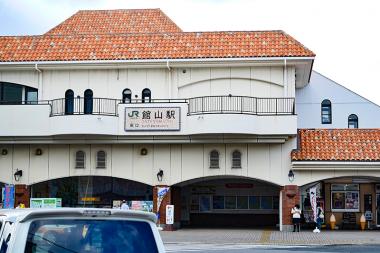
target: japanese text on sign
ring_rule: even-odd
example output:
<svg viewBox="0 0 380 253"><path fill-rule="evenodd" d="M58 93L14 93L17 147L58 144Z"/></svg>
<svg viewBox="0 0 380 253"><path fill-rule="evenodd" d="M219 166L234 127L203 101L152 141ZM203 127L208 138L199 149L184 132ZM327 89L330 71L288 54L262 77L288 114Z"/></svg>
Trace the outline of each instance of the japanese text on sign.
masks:
<svg viewBox="0 0 380 253"><path fill-rule="evenodd" d="M158 131L180 131L180 107L163 107L159 108L155 107L137 107L133 108L125 108L125 131L145 131L149 130Z"/></svg>

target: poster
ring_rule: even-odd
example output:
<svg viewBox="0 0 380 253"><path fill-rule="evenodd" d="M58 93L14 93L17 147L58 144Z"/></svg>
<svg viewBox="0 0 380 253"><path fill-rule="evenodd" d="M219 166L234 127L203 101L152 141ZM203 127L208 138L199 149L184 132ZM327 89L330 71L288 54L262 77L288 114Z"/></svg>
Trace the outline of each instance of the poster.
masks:
<svg viewBox="0 0 380 253"><path fill-rule="evenodd" d="M15 202L15 190L14 185L5 185L5 186L3 189L3 203L4 201L3 208L5 209L9 209L14 208Z"/></svg>
<svg viewBox="0 0 380 253"><path fill-rule="evenodd" d="M174 205L167 205L166 208L166 224L172 225L173 223L174 225Z"/></svg>
<svg viewBox="0 0 380 253"><path fill-rule="evenodd" d="M168 192L169 191L169 187L158 187L157 190L157 213L159 213L160 207L163 199Z"/></svg>
<svg viewBox="0 0 380 253"><path fill-rule="evenodd" d="M30 207L33 208L57 208L62 207L62 199L60 198L31 198L30 201Z"/></svg>

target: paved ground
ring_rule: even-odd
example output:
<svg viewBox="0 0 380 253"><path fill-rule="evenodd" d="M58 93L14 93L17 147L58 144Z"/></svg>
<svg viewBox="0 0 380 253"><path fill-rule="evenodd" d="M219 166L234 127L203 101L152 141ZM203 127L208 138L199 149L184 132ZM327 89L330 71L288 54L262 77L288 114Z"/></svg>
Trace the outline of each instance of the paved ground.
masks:
<svg viewBox="0 0 380 253"><path fill-rule="evenodd" d="M273 230L236 229L181 229L177 231L171 232L162 231L161 235L165 245L188 245L205 244L224 245L228 244L237 245L292 245L336 245L357 244L380 245L380 231L323 231L319 234L312 233L311 231L305 231L297 233L289 232L281 232Z"/></svg>

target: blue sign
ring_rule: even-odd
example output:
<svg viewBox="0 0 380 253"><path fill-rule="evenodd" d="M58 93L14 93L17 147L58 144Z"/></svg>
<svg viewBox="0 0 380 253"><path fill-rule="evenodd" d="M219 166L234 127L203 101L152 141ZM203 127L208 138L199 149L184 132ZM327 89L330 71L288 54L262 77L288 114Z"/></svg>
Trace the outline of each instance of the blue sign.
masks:
<svg viewBox="0 0 380 253"><path fill-rule="evenodd" d="M15 189L14 185L5 185L5 186L3 189L3 208L5 209L9 209L14 208L15 198Z"/></svg>

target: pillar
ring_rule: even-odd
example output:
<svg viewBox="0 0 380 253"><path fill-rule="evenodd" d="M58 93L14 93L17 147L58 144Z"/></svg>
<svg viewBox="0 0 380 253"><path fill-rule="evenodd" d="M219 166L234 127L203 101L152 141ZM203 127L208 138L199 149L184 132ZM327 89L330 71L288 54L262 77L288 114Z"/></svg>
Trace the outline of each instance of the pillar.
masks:
<svg viewBox="0 0 380 253"><path fill-rule="evenodd" d="M172 202L172 190L170 187L169 190L165 195L160 205L159 210L158 209L158 189L162 187L168 187L170 186L162 185L158 185L153 187L153 212L159 215L159 217L157 221L157 225L163 228L163 230L170 231L174 229L172 225L167 225L166 222L166 205L170 205Z"/></svg>
<svg viewBox="0 0 380 253"><path fill-rule="evenodd" d="M17 206L20 201L22 203L26 206L24 207L29 207L30 201L30 187L24 184L19 184L15 185L15 207Z"/></svg>
<svg viewBox="0 0 380 253"><path fill-rule="evenodd" d="M281 192L282 196L282 204L282 231L293 231L292 219L291 210L296 204L300 204L300 190L298 186L296 185L287 185L283 187L282 186Z"/></svg>

